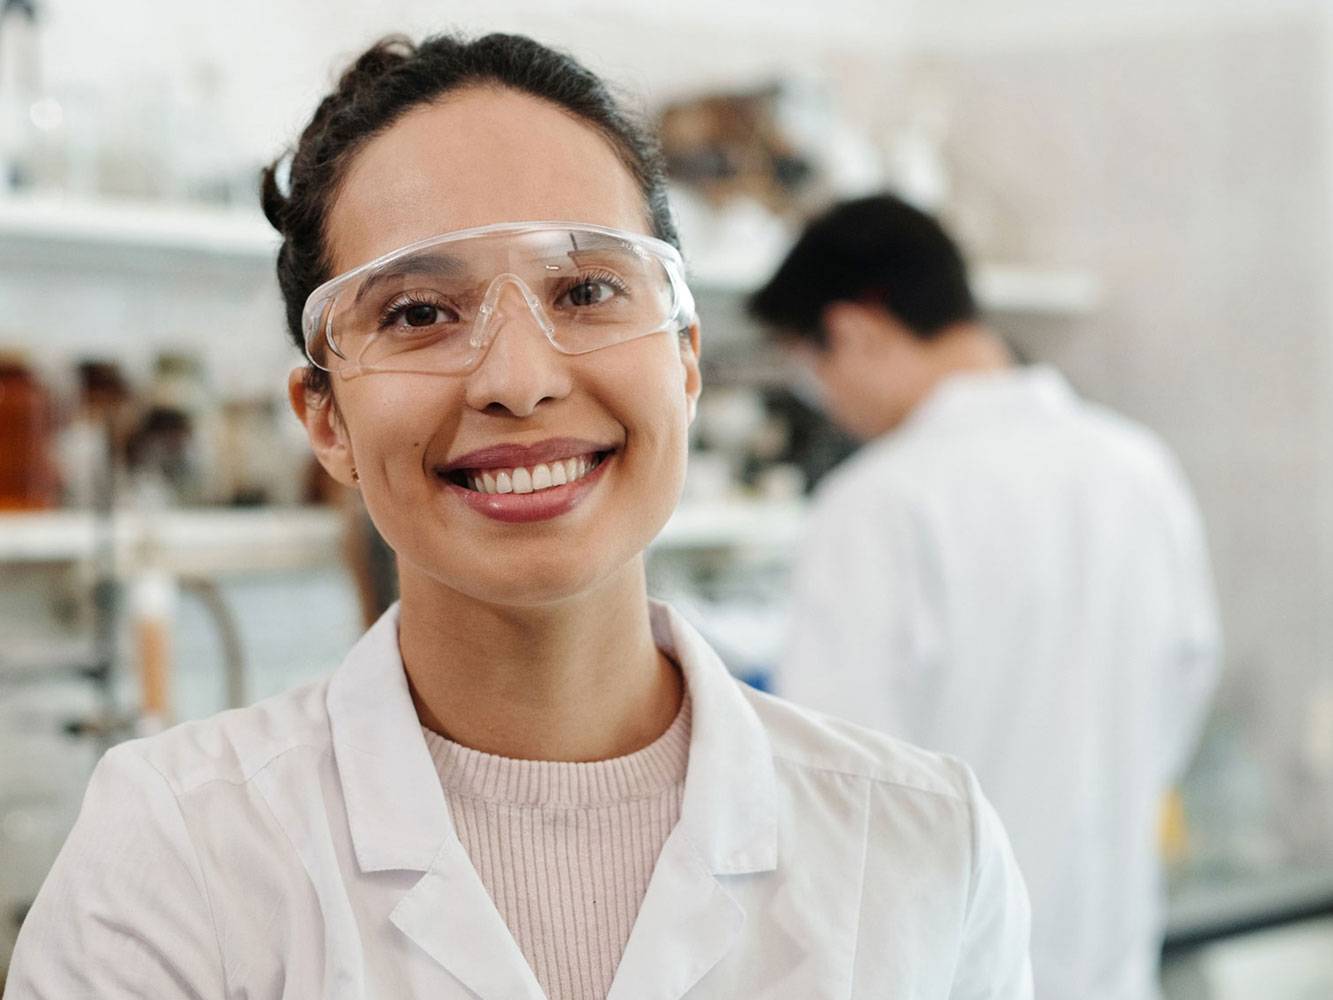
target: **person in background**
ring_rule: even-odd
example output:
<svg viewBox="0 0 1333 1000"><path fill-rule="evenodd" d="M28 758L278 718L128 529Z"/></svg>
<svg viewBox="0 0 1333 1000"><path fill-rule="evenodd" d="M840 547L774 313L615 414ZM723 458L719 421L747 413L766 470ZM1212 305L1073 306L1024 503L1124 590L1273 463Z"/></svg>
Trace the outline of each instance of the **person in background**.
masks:
<svg viewBox="0 0 1333 1000"><path fill-rule="evenodd" d="M359 494L396 560L400 596L328 677L258 704L113 748L94 773L77 823L23 925L6 998L319 998L323 1000L655 1000L805 997L1031 1000L1027 898L1003 829L966 765L745 688L679 614L647 597L643 552L675 508L685 478L689 427L700 391L700 334L652 137L572 58L519 35L386 40L363 53L313 113L281 185L275 166L265 172L264 210L284 239L276 261L291 337L307 357L288 377L289 398L324 469Z"/></svg>
<svg viewBox="0 0 1333 1000"><path fill-rule="evenodd" d="M1000 338L980 320L960 251L936 221L893 196L883 195L839 204L811 223L767 285L751 296L750 310L808 366L830 418L866 444L819 485L794 573L789 646L776 678L779 694L968 760L1006 823L1032 896L1034 978L1038 1000L1142 1000L1155 995L1163 913L1155 833L1159 803L1192 754L1218 670L1219 634L1203 530L1186 482L1168 449L1143 427L1078 397L1056 370L1018 367Z"/></svg>

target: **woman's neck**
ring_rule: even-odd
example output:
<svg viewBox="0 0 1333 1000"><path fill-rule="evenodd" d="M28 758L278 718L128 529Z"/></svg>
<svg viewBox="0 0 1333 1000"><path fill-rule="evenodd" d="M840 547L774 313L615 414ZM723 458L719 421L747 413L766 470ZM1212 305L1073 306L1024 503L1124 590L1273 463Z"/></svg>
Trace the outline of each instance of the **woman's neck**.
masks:
<svg viewBox="0 0 1333 1000"><path fill-rule="evenodd" d="M528 608L502 607L478 601L407 571L402 576L399 643L419 717L425 726L464 746L505 757L538 760L589 761L621 756L648 745L669 727L679 709L684 687L678 668L656 649L652 637L642 565L638 560L595 591L557 604Z"/></svg>

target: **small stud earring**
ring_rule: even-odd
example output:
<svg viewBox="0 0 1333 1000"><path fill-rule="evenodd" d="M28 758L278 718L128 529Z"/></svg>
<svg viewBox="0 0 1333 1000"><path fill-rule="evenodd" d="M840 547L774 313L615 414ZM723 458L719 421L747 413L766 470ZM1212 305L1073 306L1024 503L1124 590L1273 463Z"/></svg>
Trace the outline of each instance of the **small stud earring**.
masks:
<svg viewBox="0 0 1333 1000"><path fill-rule="evenodd" d="M351 476L354 482L359 483L359 476L355 466L352 466L351 471Z"/></svg>

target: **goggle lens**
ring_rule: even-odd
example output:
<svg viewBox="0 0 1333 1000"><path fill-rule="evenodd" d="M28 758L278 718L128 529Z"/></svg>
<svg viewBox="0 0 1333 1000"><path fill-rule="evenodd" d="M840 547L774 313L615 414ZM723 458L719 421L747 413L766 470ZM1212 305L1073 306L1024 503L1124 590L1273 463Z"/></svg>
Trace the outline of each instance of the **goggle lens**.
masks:
<svg viewBox="0 0 1333 1000"><path fill-rule="evenodd" d="M353 367L367 371L462 373L477 364L499 329L514 320L536 324L556 349L569 354L586 353L664 330L682 319L684 295L678 257L660 251L652 240L609 230L543 226L525 231L502 231L459 238L443 237L391 254L324 287L329 293L307 306L307 344L312 360L326 369Z"/></svg>

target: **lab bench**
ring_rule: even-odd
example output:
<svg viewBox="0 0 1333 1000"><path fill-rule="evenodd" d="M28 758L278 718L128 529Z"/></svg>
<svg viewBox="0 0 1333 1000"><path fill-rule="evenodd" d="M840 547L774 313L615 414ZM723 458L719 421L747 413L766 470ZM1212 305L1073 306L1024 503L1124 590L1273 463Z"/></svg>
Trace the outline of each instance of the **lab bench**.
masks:
<svg viewBox="0 0 1333 1000"><path fill-rule="evenodd" d="M1165 957L1170 958L1212 943L1302 922L1333 916L1333 862L1321 865L1295 865L1264 871L1201 872L1179 880L1169 893L1167 922L1163 952Z"/></svg>

